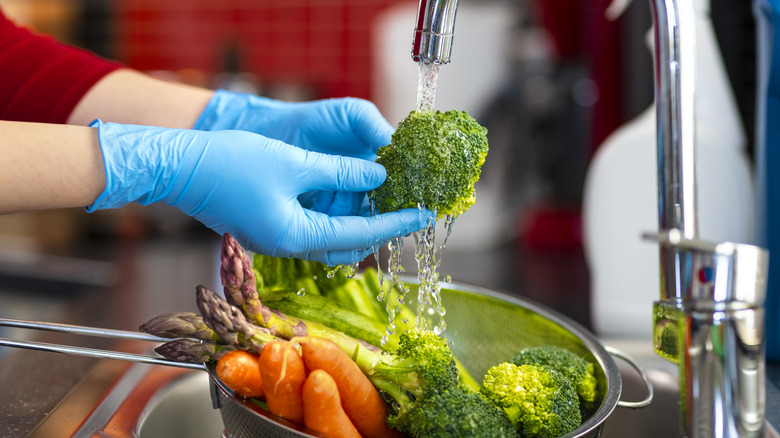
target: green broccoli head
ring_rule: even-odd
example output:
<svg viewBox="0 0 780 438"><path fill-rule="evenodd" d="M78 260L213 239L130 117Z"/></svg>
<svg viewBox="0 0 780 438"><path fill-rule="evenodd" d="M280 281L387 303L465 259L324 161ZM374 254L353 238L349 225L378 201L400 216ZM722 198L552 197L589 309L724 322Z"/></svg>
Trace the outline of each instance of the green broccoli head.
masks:
<svg viewBox="0 0 780 438"><path fill-rule="evenodd" d="M537 365L516 365L506 362L489 369L484 377L480 392L491 402L504 409L520 434L525 437L551 438L561 436L577 428L581 423L579 400L571 382L560 373L550 368Z"/></svg>
<svg viewBox="0 0 780 438"><path fill-rule="evenodd" d="M564 375L573 384L582 404L589 406L594 403L597 389L597 383L594 371L594 365L576 354L562 347L547 345L538 347L532 347L524 349L515 355L510 362L516 365L541 365L550 367Z"/></svg>
<svg viewBox="0 0 780 438"><path fill-rule="evenodd" d="M458 373L456 364L447 340L429 331L414 329L399 334L399 346L392 359L375 364L373 372L369 376L376 384L380 381L386 381L396 385L400 390L390 396L398 403L398 411L403 412L414 402L426 396L443 392L458 386Z"/></svg>
<svg viewBox="0 0 780 438"><path fill-rule="evenodd" d="M412 112L401 122L393 135L391 144L380 148L377 154L377 163L384 165L387 171L387 178L384 184L370 193L375 209L382 213L408 208L416 208L422 205L436 213L438 218L448 215L456 216L468 210L475 201L474 185L478 180L488 151L487 130L465 112L452 110L444 112L429 110L417 110Z"/></svg>
<svg viewBox="0 0 780 438"><path fill-rule="evenodd" d="M447 340L430 331L411 329L400 334L398 348L394 354L383 356L381 360L375 362L366 374L379 390L389 407L388 425L410 436L452 436L444 433L446 427L463 427L462 434L467 434L476 427L486 427L496 421L495 418L478 419L483 412L490 412L484 408L471 414L473 425L458 418L464 414L459 409L454 409L442 400L457 401L462 404L476 404L479 400L466 397L466 393L477 394L472 391L467 391L459 387L457 366ZM438 435L432 433L439 429Z"/></svg>
<svg viewBox="0 0 780 438"><path fill-rule="evenodd" d="M428 396L416 403L403 415L388 418L388 424L408 437L433 438L468 437L474 438L517 437L518 433L504 410L488 401L482 394L478 393L465 391L458 388Z"/></svg>

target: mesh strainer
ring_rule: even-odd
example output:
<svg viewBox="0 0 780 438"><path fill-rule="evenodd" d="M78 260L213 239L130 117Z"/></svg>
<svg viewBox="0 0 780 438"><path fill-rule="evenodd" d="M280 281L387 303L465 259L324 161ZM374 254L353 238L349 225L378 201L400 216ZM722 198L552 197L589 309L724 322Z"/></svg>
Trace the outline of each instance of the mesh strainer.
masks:
<svg viewBox="0 0 780 438"><path fill-rule="evenodd" d="M555 345L567 348L594 363L598 385L598 395L593 411L587 414L581 426L566 437L599 437L601 426L616 406L640 407L648 405L652 397L652 389L645 377L650 394L646 400L634 403L619 401L622 388L621 378L617 367L612 357L596 338L582 327L563 316L525 300L471 286L453 284L442 290L442 299L447 311L445 336L452 341L453 351L467 369L479 381L489 367L507 360L524 347L544 345ZM280 420L249 400L234 397L231 392L212 376L213 383L212 394L215 406L219 408L224 424L226 438L291 437L309 437L316 436L294 425ZM609 350L638 368L629 359L615 351Z"/></svg>

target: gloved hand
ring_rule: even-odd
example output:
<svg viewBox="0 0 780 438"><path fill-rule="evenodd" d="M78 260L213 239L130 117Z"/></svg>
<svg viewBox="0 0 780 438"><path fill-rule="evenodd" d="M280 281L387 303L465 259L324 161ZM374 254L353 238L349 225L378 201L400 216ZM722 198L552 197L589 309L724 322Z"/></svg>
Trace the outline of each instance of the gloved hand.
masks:
<svg viewBox="0 0 780 438"><path fill-rule="evenodd" d="M230 231L246 249L274 256L312 259L332 265L349 264L361 260L371 253L373 246L384 244L392 238L419 230L427 224L427 213L412 209L370 217L356 216L358 209L348 202L338 207L345 215L334 216L304 208L298 200L298 195L315 190L341 193L364 192L380 185L387 176L382 166L367 160L311 152L246 131L227 131L209 132L107 123L97 120L90 125L97 128L106 172L106 188L87 211L120 207L131 202L145 204L164 202L195 218L220 234Z"/></svg>
<svg viewBox="0 0 780 438"><path fill-rule="evenodd" d="M243 130L252 132L312 151L360 158L375 161L377 148L390 143L393 128L380 113L374 104L366 100L353 98L330 99L306 102L285 102L248 94L220 90L215 92L193 127L198 130ZM359 207L362 214L367 213L368 205L364 192L314 191L301 194L300 201L306 208L336 216L348 214Z"/></svg>
<svg viewBox="0 0 780 438"><path fill-rule="evenodd" d="M362 99L351 98L331 99L306 102L285 102L252 95L219 90L215 93L194 125L194 129L211 131L218 130L247 130L312 151L356 157L375 161L377 149L390 143L393 128L383 117L373 103Z"/></svg>

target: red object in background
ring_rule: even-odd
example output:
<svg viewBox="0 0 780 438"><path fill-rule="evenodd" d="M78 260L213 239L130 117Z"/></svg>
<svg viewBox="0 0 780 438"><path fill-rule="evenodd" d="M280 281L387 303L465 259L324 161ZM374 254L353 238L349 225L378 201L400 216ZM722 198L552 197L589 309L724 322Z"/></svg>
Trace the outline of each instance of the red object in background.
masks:
<svg viewBox="0 0 780 438"><path fill-rule="evenodd" d="M618 22L606 20L605 11L612 0L536 0L540 11L542 23L550 34L560 57L564 60L582 60L590 71L590 76L597 86L599 95L593 109L591 141L591 152L595 150L607 137L625 121L622 115L621 92L623 84L621 79L620 34Z"/></svg>
<svg viewBox="0 0 780 438"><path fill-rule="evenodd" d="M555 46L557 54L562 58L567 59L574 59L578 58L582 51L580 39L581 25L580 0L537 0L540 12L540 17L543 25L550 35Z"/></svg>
<svg viewBox="0 0 780 438"><path fill-rule="evenodd" d="M581 213L579 208L562 206L553 204L549 205L541 205L529 209L529 213L521 225L520 242L532 251L547 252L579 252L582 248L582 228Z"/></svg>
<svg viewBox="0 0 780 438"><path fill-rule="evenodd" d="M118 32L117 50L120 59L131 67L142 70L177 70L194 68L209 73L220 73L223 53L230 45L242 54L244 69L257 75L265 85L301 84L317 89L317 97L338 97L347 96L371 98L373 24L378 13L399 0L187 0L117 0Z"/></svg>

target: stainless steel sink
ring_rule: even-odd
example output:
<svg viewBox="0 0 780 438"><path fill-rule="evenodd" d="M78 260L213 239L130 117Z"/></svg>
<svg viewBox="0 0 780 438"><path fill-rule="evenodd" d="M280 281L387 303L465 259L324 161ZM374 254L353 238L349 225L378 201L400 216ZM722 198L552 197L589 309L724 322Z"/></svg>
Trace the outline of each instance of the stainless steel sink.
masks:
<svg viewBox="0 0 780 438"><path fill-rule="evenodd" d="M161 389L149 402L139 423L137 437L144 438L173 437L178 436L192 438L219 438L224 430L220 412L212 407L209 386L209 376L204 372L196 372L182 376Z"/></svg>
<svg viewBox="0 0 780 438"><path fill-rule="evenodd" d="M616 408L604 424L601 438L621 438L625 437L642 438L669 437L667 438L681 437L679 415L679 383L676 366L655 355L647 344L634 342L628 343L610 342L609 345L620 345L620 349L627 352L641 366L653 385L654 395L651 404L641 409ZM626 364L618 361L623 383L621 400L629 401L642 400L647 394L646 386L638 372Z"/></svg>

